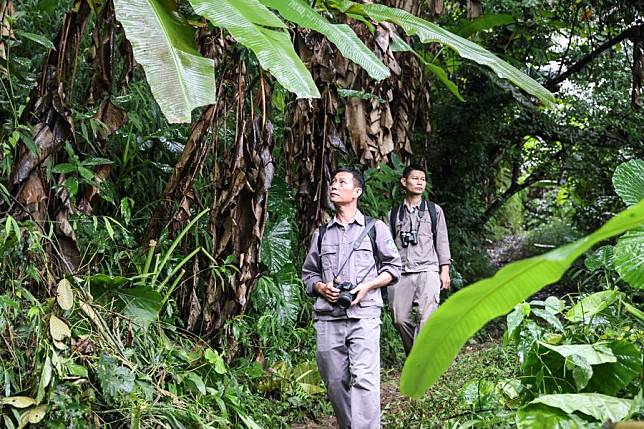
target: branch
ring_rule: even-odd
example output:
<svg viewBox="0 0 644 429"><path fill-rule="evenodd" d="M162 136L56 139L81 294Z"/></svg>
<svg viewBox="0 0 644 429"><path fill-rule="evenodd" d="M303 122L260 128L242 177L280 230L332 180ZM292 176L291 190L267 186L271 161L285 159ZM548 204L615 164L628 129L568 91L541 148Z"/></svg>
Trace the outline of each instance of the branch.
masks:
<svg viewBox="0 0 644 429"><path fill-rule="evenodd" d="M519 192L544 178L544 172L534 172L526 180L519 184L517 181L513 181L510 187L493 202L486 210L479 225L485 225L490 218L514 195Z"/></svg>
<svg viewBox="0 0 644 429"><path fill-rule="evenodd" d="M644 24L640 24L626 29L616 36L604 43L570 67L563 73L560 74L546 82L545 87L552 92L557 92L560 84L574 74L580 71L602 53L619 43L628 38L635 37L644 28Z"/></svg>

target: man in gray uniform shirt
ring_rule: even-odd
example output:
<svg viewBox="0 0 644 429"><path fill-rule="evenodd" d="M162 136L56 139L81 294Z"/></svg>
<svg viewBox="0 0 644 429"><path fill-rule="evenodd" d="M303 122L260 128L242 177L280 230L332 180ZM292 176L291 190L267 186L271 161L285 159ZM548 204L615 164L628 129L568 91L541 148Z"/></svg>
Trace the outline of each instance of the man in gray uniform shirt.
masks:
<svg viewBox="0 0 644 429"><path fill-rule="evenodd" d="M393 314L394 323L401 336L405 352L409 354L416 336L431 314L437 308L440 301L440 289L448 289L450 285L449 267L451 258L445 217L441 207L431 202L421 200L426 186L426 175L424 169L416 164L405 168L401 182L406 194L405 202L400 207L394 207L387 218L397 246L400 252L403 266L400 280L396 287L388 289L388 295ZM414 320L412 312L415 305L417 309L418 322ZM432 217L435 217L436 225L432 225Z"/></svg>
<svg viewBox="0 0 644 429"><path fill-rule="evenodd" d="M330 198L337 210L335 216L326 226L319 229L313 234L310 248L302 269L302 276L309 296L317 296L313 309L313 318L316 331L316 359L339 425L343 429L371 429L380 427L380 316L383 303L379 288L396 282L400 276L401 260L389 229L382 221L366 218L357 208L358 199L362 193L364 181L360 173L352 169L340 169L335 172L330 187ZM350 282L349 290L342 289L344 282ZM324 231L320 241L320 231ZM371 236L367 233L372 227Z"/></svg>

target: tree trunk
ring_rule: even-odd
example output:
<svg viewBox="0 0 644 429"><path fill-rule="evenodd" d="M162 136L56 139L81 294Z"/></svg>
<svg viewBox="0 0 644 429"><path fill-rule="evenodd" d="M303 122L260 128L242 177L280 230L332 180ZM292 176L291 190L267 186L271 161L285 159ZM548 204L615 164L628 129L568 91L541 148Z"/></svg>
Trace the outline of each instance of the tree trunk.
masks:
<svg viewBox="0 0 644 429"><path fill-rule="evenodd" d="M339 155L353 154L363 166L373 166L389 160L392 153L397 153L404 161L412 157L411 134L418 120L424 121L424 129L429 135L430 127L428 115L430 109L429 82L423 80L421 65L412 53L392 53L391 41L394 36L398 36L396 27L387 23L377 24L375 39L364 25L351 21L349 23L357 34L389 68L392 74L390 78L376 83L358 66L345 58L324 38L314 33L300 30L296 45L305 61L310 61L310 69L322 96L319 100L301 101L296 103L291 116L290 133L286 138L286 156L293 169L287 177L288 183L297 188L297 198L301 248L306 248L312 231L327 218L332 206L328 198L327 186ZM359 90L372 95L370 99L339 97L336 87ZM415 14L419 13L418 1L399 0L388 2L391 6L405 9ZM344 115L338 116L343 109Z"/></svg>
<svg viewBox="0 0 644 429"><path fill-rule="evenodd" d="M89 3L85 0L77 0L70 12L66 13L54 44L57 48L49 51L40 78L30 95L30 100L20 120L21 124L32 124L32 137L39 153L34 153L23 144L17 148L18 153L10 178L10 189L24 215L33 218L44 232L46 222L55 221L56 240L60 248L54 252L61 258L60 272L70 272L78 265L80 258L75 235L68 219L69 215L80 209L91 213L91 205L98 194L98 189L92 186L87 187L84 194L78 198L72 198L63 185L55 193L51 189L52 184L47 181L42 167L51 157L56 163L66 160L66 153L60 150L64 142L69 142L75 150L79 149L74 133L74 126L70 109L66 106L74 88L77 61L81 43L91 11ZM97 53L94 78L89 102L93 103L110 92L112 81L113 55L113 43L115 35L115 22L113 4L108 0L99 13L93 42ZM95 147L103 149L107 136L119 129L127 120L127 115L106 98L99 107L96 118L107 125L107 133L100 135L94 135ZM95 172L94 180L99 183L106 179L110 171L109 166L99 166ZM67 178L64 173L56 176L56 183L62 185ZM78 152L90 152L90 148Z"/></svg>

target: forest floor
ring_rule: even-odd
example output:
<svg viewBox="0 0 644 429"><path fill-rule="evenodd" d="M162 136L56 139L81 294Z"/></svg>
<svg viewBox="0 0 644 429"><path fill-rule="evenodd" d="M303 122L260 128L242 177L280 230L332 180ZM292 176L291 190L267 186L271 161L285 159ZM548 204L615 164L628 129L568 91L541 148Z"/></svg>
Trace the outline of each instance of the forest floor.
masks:
<svg viewBox="0 0 644 429"><path fill-rule="evenodd" d="M399 391L401 367L383 367L381 373L381 395L382 427L391 429L432 428L450 427L455 421L465 422L472 410L463 400L462 391L468 383L477 383L483 379L494 381L500 378L512 376L516 367L516 356L513 351L500 345L505 326L505 317L491 322L471 339L461 351L448 370L422 399L416 400L405 397ZM505 239L492 245L487 250L493 265L499 267L521 257L521 244L524 237L510 236ZM323 414L305 421L292 424L291 429L328 429L337 428L335 417L329 414Z"/></svg>
<svg viewBox="0 0 644 429"><path fill-rule="evenodd" d="M449 369L427 393L422 399L416 400L401 396L399 389L401 368L382 368L381 393L382 427L391 429L426 428L437 428L446 426L457 421L466 420L471 411L469 407L462 399L462 392L468 383L478 383L481 379L494 380L499 378L512 376L516 363L514 352L500 345L498 338L490 337L499 331L494 328L486 332L487 341L481 342L475 339L462 350ZM338 428L333 415L323 415L306 421L292 424L291 429L325 429Z"/></svg>

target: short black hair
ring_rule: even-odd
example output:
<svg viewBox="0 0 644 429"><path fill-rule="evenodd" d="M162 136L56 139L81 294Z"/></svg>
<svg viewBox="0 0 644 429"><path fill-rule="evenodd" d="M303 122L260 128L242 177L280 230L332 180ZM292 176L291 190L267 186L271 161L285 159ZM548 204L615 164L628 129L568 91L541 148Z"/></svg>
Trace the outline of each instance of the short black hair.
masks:
<svg viewBox="0 0 644 429"><path fill-rule="evenodd" d="M404 168L402 177L406 179L406 177L407 179L412 172L413 171L419 171L426 175L427 177L427 174L424 168L418 164L411 164L408 166Z"/></svg>
<svg viewBox="0 0 644 429"><path fill-rule="evenodd" d="M332 179L339 173L351 173L355 184L360 188L364 190L365 184L365 180L360 171L354 168L348 167L340 167L333 172Z"/></svg>

